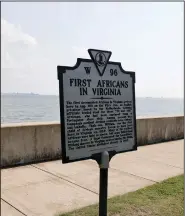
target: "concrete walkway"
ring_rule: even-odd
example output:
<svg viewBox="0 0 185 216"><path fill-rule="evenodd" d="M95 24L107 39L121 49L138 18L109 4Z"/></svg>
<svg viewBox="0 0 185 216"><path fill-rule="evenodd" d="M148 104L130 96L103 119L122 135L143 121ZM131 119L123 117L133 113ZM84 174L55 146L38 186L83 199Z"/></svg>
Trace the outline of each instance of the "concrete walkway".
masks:
<svg viewBox="0 0 185 216"><path fill-rule="evenodd" d="M89 160L87 161L79 162L63 165L61 161L58 161L43 163L21 167L1 170L1 216L53 216L60 212L64 212L96 203L98 202L99 182L99 172L98 165L93 161ZM129 192L150 185L168 178L174 176L184 173L183 163L184 159L184 140L180 140L178 141L168 142L154 145L139 147L138 151L120 154L112 158L109 171L109 189L108 193L109 197Z"/></svg>

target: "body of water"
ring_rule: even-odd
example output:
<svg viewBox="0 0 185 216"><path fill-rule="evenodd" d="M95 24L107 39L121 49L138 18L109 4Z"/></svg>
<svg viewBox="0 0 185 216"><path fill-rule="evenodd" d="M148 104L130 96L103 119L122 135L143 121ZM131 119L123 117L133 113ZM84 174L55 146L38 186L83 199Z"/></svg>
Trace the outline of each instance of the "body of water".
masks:
<svg viewBox="0 0 185 216"><path fill-rule="evenodd" d="M30 95L1 95L1 123L7 123L30 122L35 122L56 121L60 121L59 100L59 96L52 96ZM175 99L153 98L136 98L136 113L137 117L171 116L175 116L184 115L184 99Z"/></svg>

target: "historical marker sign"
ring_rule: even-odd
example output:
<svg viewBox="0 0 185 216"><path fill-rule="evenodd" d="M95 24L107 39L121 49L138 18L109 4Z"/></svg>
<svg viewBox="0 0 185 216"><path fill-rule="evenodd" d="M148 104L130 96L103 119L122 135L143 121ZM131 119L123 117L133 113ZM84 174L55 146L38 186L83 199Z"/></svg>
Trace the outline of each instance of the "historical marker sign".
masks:
<svg viewBox="0 0 185 216"><path fill-rule="evenodd" d="M107 51L88 49L91 59L82 59L78 58L75 67L57 66L58 73L60 96L61 131L62 151L62 161L65 163L81 160L95 158L93 157L105 151L118 153L135 150L137 149L136 138L136 120L135 97L135 73L133 72L124 71L121 66L121 63L108 61L111 55L111 52Z"/></svg>

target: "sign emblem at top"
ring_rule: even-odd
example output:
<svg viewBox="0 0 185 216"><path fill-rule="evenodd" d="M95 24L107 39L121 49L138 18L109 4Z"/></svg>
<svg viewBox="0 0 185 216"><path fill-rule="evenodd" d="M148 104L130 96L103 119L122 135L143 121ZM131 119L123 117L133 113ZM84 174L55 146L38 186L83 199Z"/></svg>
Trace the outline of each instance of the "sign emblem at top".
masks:
<svg viewBox="0 0 185 216"><path fill-rule="evenodd" d="M110 58L112 53L109 51L104 51L92 49L88 49L89 54L96 67L97 70L100 76L103 76L105 70L108 62Z"/></svg>

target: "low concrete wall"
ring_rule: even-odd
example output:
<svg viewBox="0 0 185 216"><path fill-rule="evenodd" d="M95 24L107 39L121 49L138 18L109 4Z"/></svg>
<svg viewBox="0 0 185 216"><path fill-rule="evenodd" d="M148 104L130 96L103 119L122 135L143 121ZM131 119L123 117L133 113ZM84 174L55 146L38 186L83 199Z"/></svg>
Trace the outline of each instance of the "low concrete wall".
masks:
<svg viewBox="0 0 185 216"><path fill-rule="evenodd" d="M48 160L59 159L61 154L60 128L60 124L57 122L49 122L47 123L41 123L13 124L1 125L1 167L13 166L13 165L33 163L44 161ZM173 140L184 139L184 116L178 116L176 117L165 117L145 118L141 118L137 119L137 138L139 146L144 145Z"/></svg>

